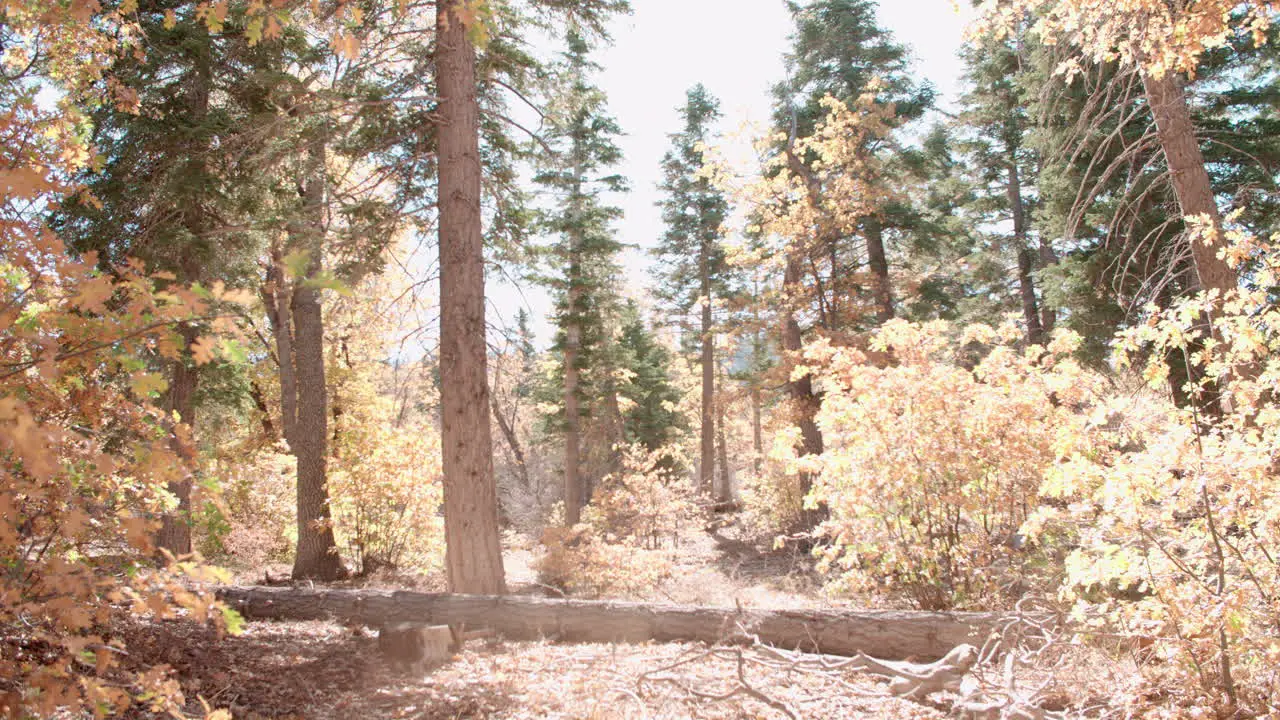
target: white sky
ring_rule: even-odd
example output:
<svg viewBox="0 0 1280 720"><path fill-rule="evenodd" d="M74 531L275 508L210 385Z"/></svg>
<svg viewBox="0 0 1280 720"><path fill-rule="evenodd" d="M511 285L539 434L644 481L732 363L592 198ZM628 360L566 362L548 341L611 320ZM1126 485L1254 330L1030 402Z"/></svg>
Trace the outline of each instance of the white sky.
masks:
<svg viewBox="0 0 1280 720"><path fill-rule="evenodd" d="M626 216L616 224L622 242L650 248L663 231L658 203L661 158L669 146L668 135L681 129L676 109L684 103L686 90L701 81L721 102L723 132L741 138L731 142L730 153L739 156L748 150L749 135L738 131L747 123L766 124L770 113L770 86L783 79L783 58L792 24L782 0L632 0L634 12L611 22L613 46L598 52L595 59L604 69L596 81L609 97L609 108L626 135L618 140L626 158L618 170L630 180L631 192L616 199ZM954 0L880 0L880 23L912 51L920 75L934 84L945 103L956 97L961 64L956 56L969 13L967 0L962 0L963 15ZM517 307L526 303L542 343L551 336L545 319L550 307L544 291L525 287L522 295L490 278L490 322L499 326L512 323ZM644 249L628 251L623 259L631 289L647 287L647 254Z"/></svg>

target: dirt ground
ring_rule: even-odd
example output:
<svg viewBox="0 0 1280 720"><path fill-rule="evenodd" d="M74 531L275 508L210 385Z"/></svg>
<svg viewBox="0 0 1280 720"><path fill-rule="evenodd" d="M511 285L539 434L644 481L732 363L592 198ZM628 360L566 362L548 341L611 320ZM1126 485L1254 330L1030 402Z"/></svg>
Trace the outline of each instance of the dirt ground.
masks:
<svg viewBox="0 0 1280 720"><path fill-rule="evenodd" d="M671 720L687 718L730 720L741 718L883 719L946 718L946 707L889 697L886 682L866 674L807 672L769 660L755 651L690 644L609 645L511 642L498 638L471 641L445 665L412 671L390 666L379 653L375 629L320 622L250 622L240 636L219 638L209 629L187 621L150 622L132 619L121 628L134 668L167 664L182 687L188 713L199 718L202 700L241 719L345 720L349 718L478 719ZM623 599L775 609L851 605L826 598L809 556L797 551L766 551L735 539L732 533L694 534L673 553L671 577L641 595ZM536 581L534 544L511 537L504 560L511 593L555 595ZM429 575L367 578L343 585L444 591L443 577ZM250 584L287 576L288 566L241 570L235 582ZM137 707L123 717L140 720L157 716Z"/></svg>
<svg viewBox="0 0 1280 720"><path fill-rule="evenodd" d="M615 645L564 645L496 640L471 642L447 665L413 672L392 668L382 659L372 632L323 622L253 622L241 636L218 639L204 627L185 621L133 623L125 629L132 661L164 662L173 668L187 699L187 710L197 714L201 698L244 719L342 720L360 718L405 718L435 720L472 718L608 720L698 718L725 720L740 718L786 718L788 711L805 718L941 718L945 713L914 703L884 696L884 683L854 674L840 680L765 666L747 653L744 660L745 685L738 682L736 651L721 651L721 657L707 656L708 647L690 644ZM140 719L153 717L140 707L123 717ZM737 694L720 700L699 695L720 696L737 689ZM692 662L669 668L681 659Z"/></svg>

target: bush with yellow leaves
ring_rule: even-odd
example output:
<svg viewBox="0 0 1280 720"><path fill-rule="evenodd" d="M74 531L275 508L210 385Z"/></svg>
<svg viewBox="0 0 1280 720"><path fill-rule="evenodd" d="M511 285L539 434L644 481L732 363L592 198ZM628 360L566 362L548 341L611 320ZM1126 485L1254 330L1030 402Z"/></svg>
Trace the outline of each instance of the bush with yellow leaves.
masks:
<svg viewBox="0 0 1280 720"><path fill-rule="evenodd" d="M791 471L812 473L817 479L808 502L826 504L830 518L820 530L832 540L825 548L821 568L833 574L839 590L904 592L918 605L929 610L994 605L1032 581L1043 582L1032 569L1045 558L1023 549L1019 528L1036 505L1038 492L1046 471L1054 464L1057 434L1074 423L1075 408L1100 387L1099 382L1068 357L1076 338L1061 333L1050 347L1019 350L1011 341L1020 335L1016 328L969 327L962 334L944 321L919 325L893 320L875 334L871 349L889 354L890 363L868 363L863 352L818 341L806 349L807 366L825 393L818 419L828 449L819 456L790 458ZM963 363L974 342L990 349L973 368Z"/></svg>
<svg viewBox="0 0 1280 720"><path fill-rule="evenodd" d="M361 575L384 569L411 569L424 573L442 568L444 556L443 497L439 430L422 421L398 427L393 421L385 402L367 402L360 411L346 413L330 483L335 527L338 541Z"/></svg>
<svg viewBox="0 0 1280 720"><path fill-rule="evenodd" d="M620 470L605 477L583 514L583 522L571 528L553 527L544 532L542 540L546 552L534 563L540 582L570 594L592 596L645 596L659 582L671 573L671 560L664 546L678 544L681 530L695 525L699 512L692 487L682 471L677 450L673 446L650 450L637 443L619 448Z"/></svg>
<svg viewBox="0 0 1280 720"><path fill-rule="evenodd" d="M823 551L825 567L845 590L903 591L923 607L998 606L1022 590L1056 588L1086 636L1122 639L1124 646L1144 648L1143 673L1161 685L1171 716L1187 711L1264 713L1280 690L1280 465L1280 313L1270 293L1280 275L1280 255L1270 244L1235 236L1228 256L1249 284L1224 298L1211 293L1183 300L1166 309L1149 308L1146 321L1117 335L1113 377L1086 370L1070 359L1075 339L1061 331L1047 348L1017 348L1017 329L968 328L962 336L945 324L888 323L876 336L875 346L892 354L887 367L869 365L858 351L816 342L805 354L826 395L819 418L829 448L819 457L790 457L790 470L818 475L809 502L824 502L831 514L821 530L831 542ZM1170 357L1181 357L1204 371L1183 390L1201 401L1183 409L1174 405L1169 389ZM971 367L960 354L972 340L982 343L986 355Z"/></svg>
<svg viewBox="0 0 1280 720"><path fill-rule="evenodd" d="M1147 666L1183 706L1246 713L1273 711L1280 688L1280 538L1280 409L1276 403L1280 379L1280 312L1271 293L1280 274L1280 255L1271 244L1235 235L1227 256L1249 284L1221 299L1214 294L1188 298L1165 310L1149 309L1147 321L1118 335L1115 360L1120 367L1135 365L1152 388L1164 388L1171 372L1164 359L1176 354L1205 369L1203 378L1186 389L1207 399L1198 408L1176 409L1169 403L1135 409L1132 397L1112 397L1105 414L1132 418L1128 424L1107 423L1097 412L1092 430L1104 438L1059 448L1060 459L1041 492L1059 501L1040 510L1026 526L1031 538L1064 526L1079 537L1079 547L1067 559L1064 598L1075 603L1076 616L1092 625L1143 639L1154 662ZM1127 588L1122 595L1099 592L1099 588Z"/></svg>

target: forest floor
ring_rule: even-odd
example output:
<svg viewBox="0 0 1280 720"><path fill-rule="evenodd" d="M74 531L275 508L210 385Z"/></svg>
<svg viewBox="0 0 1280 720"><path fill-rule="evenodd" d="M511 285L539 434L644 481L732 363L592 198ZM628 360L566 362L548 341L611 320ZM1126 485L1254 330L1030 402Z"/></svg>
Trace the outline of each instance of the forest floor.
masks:
<svg viewBox="0 0 1280 720"><path fill-rule="evenodd" d="M209 628L184 620L153 622L131 620L121 629L130 650L129 664L167 664L182 687L189 711L198 716L201 701L230 710L236 719L344 720L348 718L481 719L565 718L579 720L704 718L710 720L745 718L946 718L945 709L889 696L886 682L865 674L802 671L752 651L685 643L615 644L558 644L547 642L510 642L499 638L471 641L451 661L433 669L410 672L387 665L378 649L376 630L325 622L250 622L242 635L218 638ZM771 608L822 607L834 604L824 599L810 559L801 553L761 551L727 536L700 534L681 545L672 576L641 599L693 604ZM505 558L511 592L543 594L530 563L534 557L528 543L513 543ZM439 578L380 578L364 586L406 586L438 591ZM240 575L238 582L262 582L263 569ZM139 707L125 718L156 718ZM287 566L265 571L274 578L287 574Z"/></svg>
<svg viewBox="0 0 1280 720"><path fill-rule="evenodd" d="M611 645L491 641L471 642L446 665L416 673L394 669L382 660L373 631L321 622L253 622L240 636L218 639L207 629L192 622L135 623L126 630L132 659L166 663L174 669L193 713L200 707L199 698L245 719L341 720L363 718L411 718L420 720L573 718L582 720L786 718L786 705L797 718L945 718L944 712L885 695L884 684L866 676L851 675L840 680L769 667L744 652L744 684L738 681L736 650L709 656L707 646L692 644ZM723 699L711 698L736 690L739 694ZM125 717L145 718L151 715L139 711Z"/></svg>

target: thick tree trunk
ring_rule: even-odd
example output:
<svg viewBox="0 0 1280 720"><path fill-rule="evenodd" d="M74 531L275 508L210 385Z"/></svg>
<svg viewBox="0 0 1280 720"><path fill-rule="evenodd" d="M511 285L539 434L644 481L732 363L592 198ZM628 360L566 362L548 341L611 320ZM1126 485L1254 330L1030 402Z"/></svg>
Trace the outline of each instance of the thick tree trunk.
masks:
<svg viewBox="0 0 1280 720"><path fill-rule="evenodd" d="M283 437L293 452L293 439L297 416L297 387L293 341L293 316L291 304L292 295L283 262L284 253L277 244L271 251L271 266L268 270L267 290L265 294L272 304L268 313L272 324L278 359L281 396L281 421Z"/></svg>
<svg viewBox="0 0 1280 720"><path fill-rule="evenodd" d="M1191 240L1191 255L1199 290L1217 290L1221 293L1236 289L1238 285L1236 274L1224 260L1217 257L1218 252L1227 246L1220 214L1196 135L1182 81L1176 74L1169 72L1159 79L1144 72L1142 76L1145 93L1154 118L1181 212L1184 217L1207 216L1213 233L1209 238L1197 237ZM1218 380L1229 384L1230 378L1214 378L1204 383L1206 390L1197 397L1184 397L1179 403L1195 402L1208 417L1218 416L1226 409ZM1199 383L1204 369L1187 365L1186 371ZM1222 340L1211 316L1205 322L1208 333ZM1188 354L1198 351L1198 347L1191 347Z"/></svg>
<svg viewBox="0 0 1280 720"><path fill-rule="evenodd" d="M446 551L446 561L451 589L460 592L499 594L505 592L489 414L481 198L481 169L478 135L479 120L476 96L475 55L466 24L457 10L462 4L460 0L437 1L437 44L434 58L438 85L440 125L438 130L439 184L438 188L441 307L441 401Z"/></svg>
<svg viewBox="0 0 1280 720"><path fill-rule="evenodd" d="M1157 127L1160 143L1168 164L1179 206L1184 217L1203 215L1209 218L1214 234L1209 244L1198 239L1192 243L1192 256L1200 289L1225 291L1237 288L1236 273L1216 254L1227 245L1222 232L1222 221L1192 122L1183 84L1177 75L1170 72L1158 79L1144 72L1142 77L1145 93Z"/></svg>
<svg viewBox="0 0 1280 720"><path fill-rule="evenodd" d="M1017 252L1019 290L1024 320L1027 327L1027 341L1029 345L1044 345L1046 341L1046 335L1044 331L1034 284L1034 264L1033 251L1025 247L1020 247Z"/></svg>
<svg viewBox="0 0 1280 720"><path fill-rule="evenodd" d="M520 596L482 596L378 590L330 590L266 587L226 587L217 591L220 598L248 618L304 620L333 619L379 626L395 621L488 627L514 639L552 638L572 642L637 642L658 641L751 642L751 635L774 647L849 656L862 652L883 659L932 659L942 657L959 644L981 645L1001 617L994 613L952 613L893 611L789 610L776 611L581 600L554 600Z"/></svg>
<svg viewBox="0 0 1280 720"><path fill-rule="evenodd" d="M334 537L327 484L328 428L327 392L324 358L324 330L320 290L304 282L295 282L292 296L293 344L297 397L297 412L291 443L297 466L297 547L292 574L294 579L336 579L345 575ZM322 139L313 139L308 150L308 160L303 189L303 221L294 225L292 236L293 245L309 252L307 280L318 276L322 268L325 191L325 147Z"/></svg>
<svg viewBox="0 0 1280 720"><path fill-rule="evenodd" d="M196 327L184 324L179 330L183 341L183 353L172 362L168 388L166 392L163 405L168 421L174 423L170 444L182 464L182 479L168 483L168 489L179 501L176 511L163 515L161 527L156 536L157 550L166 550L176 557L191 553L191 494L196 466L196 451L192 435L195 423L195 395L200 377L199 368L192 363L187 350L199 335ZM179 418L173 420L175 412Z"/></svg>
<svg viewBox="0 0 1280 720"><path fill-rule="evenodd" d="M714 488L715 449L714 384L715 379L713 321L710 295L709 248L704 240L699 255L700 292L702 304L701 311L701 403L699 485L701 491L709 496L715 495Z"/></svg>
<svg viewBox="0 0 1280 720"><path fill-rule="evenodd" d="M1057 255L1052 246L1051 242L1042 235L1039 240L1038 255L1038 269L1044 269L1056 265L1058 261ZM1051 335L1056 325L1057 312L1046 303L1042 302L1040 308L1041 327L1047 338Z"/></svg>
<svg viewBox="0 0 1280 720"><path fill-rule="evenodd" d="M874 280L874 292L878 319L880 323L886 322L895 316L891 281L883 237L883 225L879 218L873 216L866 219L864 224L869 264Z"/></svg>
<svg viewBox="0 0 1280 720"><path fill-rule="evenodd" d="M177 557L191 553L191 494L197 462L193 436L195 427L195 395L200 379L200 369L192 360L188 350L199 334L197 326L184 324L178 329L183 341L181 354L171 364L169 383L164 402L168 422L173 424L170 444L182 463L182 479L168 483L168 489L179 500L176 512L166 514L156 538L157 549L165 550ZM184 82L187 110L187 121L191 127L197 127L206 121L209 109L212 74L208 52L197 51L192 70ZM184 227L195 239L208 230L209 217L202 203L196 200L175 208L181 215ZM184 162L191 177L201 178L206 174L207 141L201 140L191 142ZM200 280L207 272L190 252L177 263L178 283L189 284Z"/></svg>

